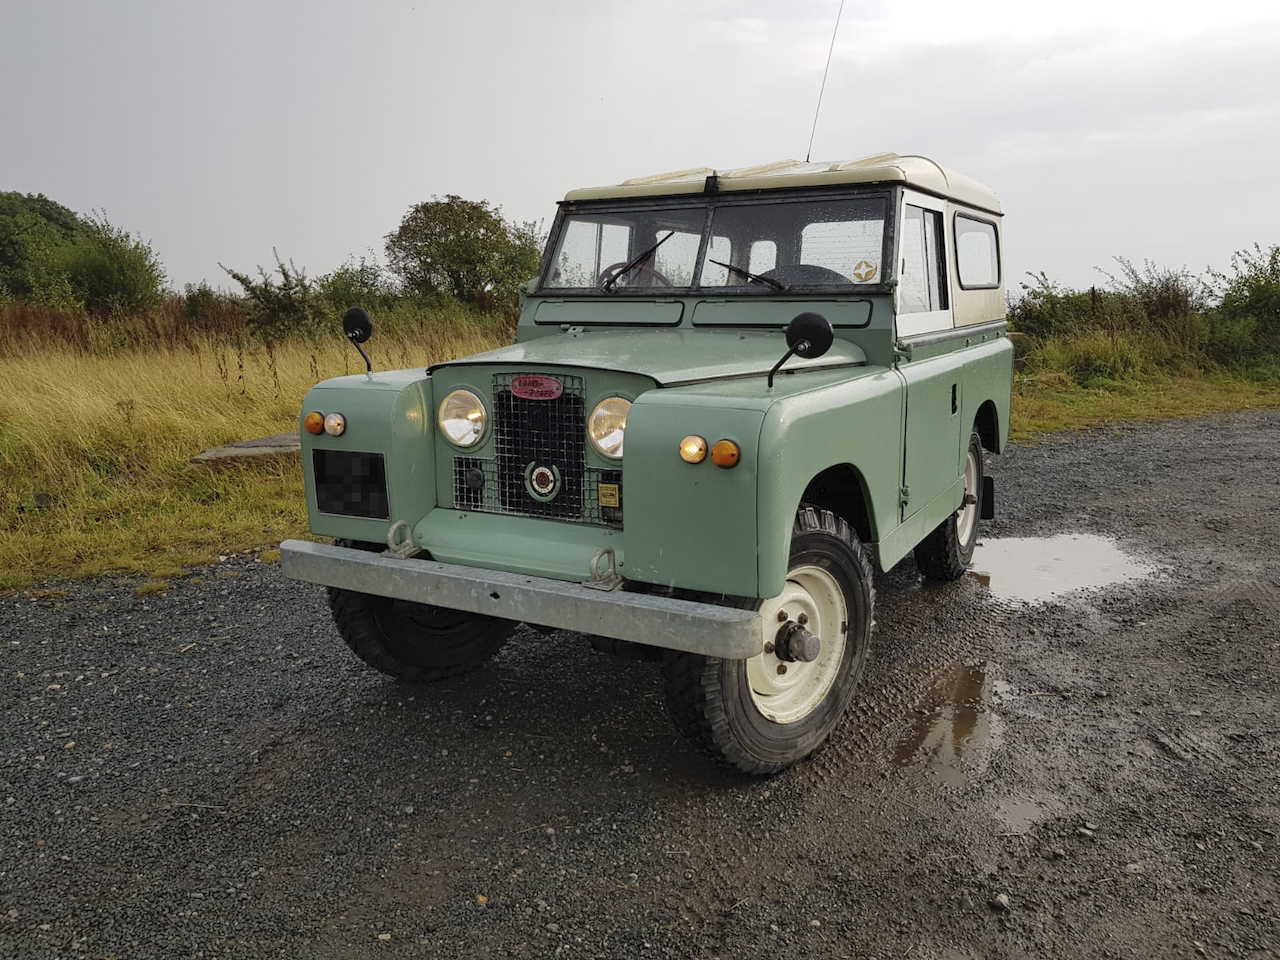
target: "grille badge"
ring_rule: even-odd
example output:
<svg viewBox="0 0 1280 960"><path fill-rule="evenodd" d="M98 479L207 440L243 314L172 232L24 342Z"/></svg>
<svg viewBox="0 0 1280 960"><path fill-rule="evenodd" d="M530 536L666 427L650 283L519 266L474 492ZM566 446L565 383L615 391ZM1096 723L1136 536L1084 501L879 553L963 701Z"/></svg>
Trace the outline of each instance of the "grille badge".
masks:
<svg viewBox="0 0 1280 960"><path fill-rule="evenodd" d="M560 471L556 465L547 466L536 462L530 462L527 466L525 472L526 487L530 495L539 501L546 502L553 500L560 491L561 481Z"/></svg>
<svg viewBox="0 0 1280 960"><path fill-rule="evenodd" d="M512 378L510 386L511 393L516 397L531 400L553 400L559 398L563 393L564 387L561 381L553 377L541 375L520 375Z"/></svg>

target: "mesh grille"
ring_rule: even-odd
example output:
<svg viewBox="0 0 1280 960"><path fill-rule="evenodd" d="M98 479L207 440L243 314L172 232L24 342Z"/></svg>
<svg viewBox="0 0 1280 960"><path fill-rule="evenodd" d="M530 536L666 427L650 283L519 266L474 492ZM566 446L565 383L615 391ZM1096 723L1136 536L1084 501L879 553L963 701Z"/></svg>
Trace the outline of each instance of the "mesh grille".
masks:
<svg viewBox="0 0 1280 960"><path fill-rule="evenodd" d="M312 452L318 510L322 513L376 519L389 519L389 510L384 458L379 454L332 450L317 449Z"/></svg>
<svg viewBox="0 0 1280 960"><path fill-rule="evenodd" d="M498 499L504 511L539 517L578 519L582 513L585 446L585 404L583 379L575 376L557 376L563 385L563 395L551 400L531 400L513 396L510 387L513 374L503 373L493 375ZM526 470L531 463L555 469L560 474L559 489L555 497L544 502L532 497L526 486Z"/></svg>
<svg viewBox="0 0 1280 960"><path fill-rule="evenodd" d="M620 525L622 521L621 471L585 466L586 418L583 378L575 376L555 375L563 385L563 395L551 400L530 400L514 396L509 388L514 374L504 373L493 376L495 459L455 456L453 460L454 503L456 508L591 523ZM539 499L529 490L528 473L537 467L552 471L557 479L553 495ZM617 506L600 504L600 484L616 485ZM606 489L606 503L614 499Z"/></svg>

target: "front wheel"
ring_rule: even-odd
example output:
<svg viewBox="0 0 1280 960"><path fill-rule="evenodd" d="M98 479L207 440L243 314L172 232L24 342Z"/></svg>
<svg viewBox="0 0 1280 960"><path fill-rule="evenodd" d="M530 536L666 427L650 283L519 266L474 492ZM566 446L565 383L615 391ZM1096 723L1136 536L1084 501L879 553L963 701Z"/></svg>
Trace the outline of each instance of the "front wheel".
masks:
<svg viewBox="0 0 1280 960"><path fill-rule="evenodd" d="M874 594L871 567L857 538L847 523L829 511L803 505L795 519L787 578L780 596L759 603L762 652L749 660L729 660L677 652L668 653L663 665L668 709L678 729L707 755L754 775L774 774L813 754L826 741L846 711L865 666L872 625Z"/></svg>
<svg viewBox="0 0 1280 960"><path fill-rule="evenodd" d="M964 479L965 485L964 498L960 507L929 534L914 550L917 567L926 578L942 581L952 581L962 576L972 560L978 537L979 520L981 516L984 467L983 449L979 435L975 430L971 435L965 463Z"/></svg>
<svg viewBox="0 0 1280 960"><path fill-rule="evenodd" d="M381 672L405 681L420 682L446 679L477 669L499 650L518 625L511 621L336 588L328 588L328 599L333 620L344 641L360 659ZM378 551L377 545L339 541L339 545Z"/></svg>

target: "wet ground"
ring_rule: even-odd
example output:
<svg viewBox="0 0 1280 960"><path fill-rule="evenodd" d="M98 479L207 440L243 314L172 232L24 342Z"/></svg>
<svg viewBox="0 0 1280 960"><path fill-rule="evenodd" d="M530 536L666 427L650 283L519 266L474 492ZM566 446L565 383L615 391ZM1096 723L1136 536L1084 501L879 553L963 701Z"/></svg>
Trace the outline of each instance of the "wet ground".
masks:
<svg viewBox="0 0 1280 960"><path fill-rule="evenodd" d="M365 670L336 640L316 591L282 582L275 567L235 557L162 597L134 597L130 583L68 585L65 597L0 600L0 957L857 957L971 960L990 957L1276 957L1280 951L1280 467L1280 413L1259 413L1058 437L990 459L999 509L967 578L945 586L922 585L909 561L879 580L874 654L855 709L825 750L806 764L764 782L713 769L687 750L665 718L656 668L595 653L581 637L522 632L488 670L430 689L401 686Z"/></svg>

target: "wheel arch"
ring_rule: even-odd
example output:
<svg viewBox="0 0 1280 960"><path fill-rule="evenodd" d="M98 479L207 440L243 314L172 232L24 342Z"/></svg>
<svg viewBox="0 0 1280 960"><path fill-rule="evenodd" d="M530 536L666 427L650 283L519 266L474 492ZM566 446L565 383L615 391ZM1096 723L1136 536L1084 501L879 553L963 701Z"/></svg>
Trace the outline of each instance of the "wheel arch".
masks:
<svg viewBox="0 0 1280 960"><path fill-rule="evenodd" d="M1003 446L999 420L999 413L993 400L987 399L979 406L974 421L974 430L978 433L983 449L997 453L1001 452Z"/></svg>
<svg viewBox="0 0 1280 960"><path fill-rule="evenodd" d="M839 463L828 467L820 472L809 481L795 507L797 511L801 504L808 504L821 509L827 509L848 523L863 543L869 545L876 540L874 519L870 509L866 480L857 467L849 463Z"/></svg>

